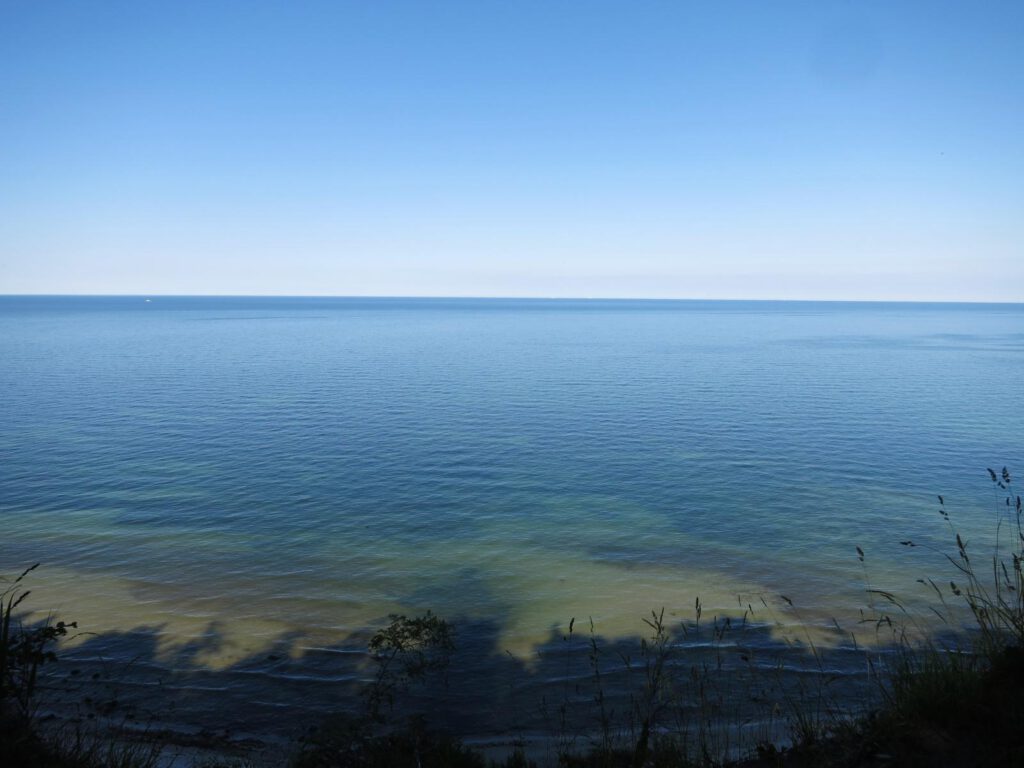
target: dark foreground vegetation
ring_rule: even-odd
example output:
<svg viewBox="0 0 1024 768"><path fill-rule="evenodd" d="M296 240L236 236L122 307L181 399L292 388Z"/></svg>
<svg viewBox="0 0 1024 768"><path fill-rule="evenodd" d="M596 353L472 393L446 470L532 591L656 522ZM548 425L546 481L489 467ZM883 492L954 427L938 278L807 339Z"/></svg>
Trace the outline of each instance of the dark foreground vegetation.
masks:
<svg viewBox="0 0 1024 768"><path fill-rule="evenodd" d="M48 698L61 693L45 683L57 662L58 643L78 626L54 620L29 623L23 619L32 567L5 584L0 601L0 767L135 768L190 764L207 767L282 765L292 768L372 768L394 766L425 768L523 768L550 763L569 768L824 766L834 768L881 766L1024 766L1024 526L1021 503L1006 471L989 473L1000 504L992 554L977 555L955 529L941 496L939 512L956 546L946 557L952 578L921 581L934 595L928 610L946 622L947 634L922 633L913 615L894 594L868 587L870 607L861 620L886 642L864 648L851 641L844 650L860 655L869 671L870 691L854 702L830 672L830 651L819 648L809 632L799 650L810 662L812 676L796 675L733 639L758 630L753 606L737 621L713 619L703 624L698 600L693 621L671 623L658 611L646 618L646 636L627 646L605 642L590 625L582 631L571 621L551 664L564 664L564 681L576 680L582 664L586 685L565 682L560 696L548 694L538 702L549 737L544 751L525 741L486 751L463 744L434 714L433 692L443 685L458 647L457 626L429 612L417 617L396 616L368 640L368 670L349 710L310 729L305 739L276 753L229 755L229 747L181 751L182 740L162 731L137 727L130 715L117 719L113 707L83 697L72 717L51 717ZM692 637L705 638L701 655L686 644Z"/></svg>

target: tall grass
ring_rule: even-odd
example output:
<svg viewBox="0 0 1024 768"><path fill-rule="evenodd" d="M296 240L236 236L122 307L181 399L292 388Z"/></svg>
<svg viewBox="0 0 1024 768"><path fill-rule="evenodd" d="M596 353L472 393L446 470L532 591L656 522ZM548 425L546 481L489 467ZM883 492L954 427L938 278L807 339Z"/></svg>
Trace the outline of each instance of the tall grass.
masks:
<svg viewBox="0 0 1024 768"><path fill-rule="evenodd" d="M24 585L25 578L38 567L37 562L13 579L0 594L0 707L8 717L13 706L22 717L28 718L32 716L40 668L45 664L54 662L57 658L54 648L58 640L66 636L69 629L78 627L75 622L53 621L51 617L31 626L24 625L21 616L13 612L32 594Z"/></svg>
<svg viewBox="0 0 1024 768"><path fill-rule="evenodd" d="M991 555L976 567L968 550L968 545L954 527L945 508L944 499L940 497L943 515L955 538L957 547L956 555L946 557L960 574L960 585L951 580L950 588L954 596L963 598L971 611L979 634L977 642L983 654L988 655L999 652L1009 646L1024 647L1024 577L1022 573L1022 559L1024 555L1024 523L1021 497L1014 492L1010 474L1005 466L1000 473L988 468L991 481L998 490L1003 508L998 516L996 535Z"/></svg>
<svg viewBox="0 0 1024 768"><path fill-rule="evenodd" d="M1015 493L1010 472L1004 467L1000 473L987 469L996 497L996 523L989 553L978 555L954 522L943 496L939 496L939 513L956 548L942 555L953 569L948 580L921 579L938 601L929 608L953 631L946 637L929 636L914 645L904 641L898 660L883 683L887 705L864 724L861 734L883 744L889 751L911 756L920 765L932 764L975 766L1024 766L1024 608L1024 580L1021 573L1024 554L1024 513L1020 496ZM969 621L961 621L957 606L965 608ZM901 603L889 594L888 602L903 611ZM918 546L911 540L900 543L911 548Z"/></svg>

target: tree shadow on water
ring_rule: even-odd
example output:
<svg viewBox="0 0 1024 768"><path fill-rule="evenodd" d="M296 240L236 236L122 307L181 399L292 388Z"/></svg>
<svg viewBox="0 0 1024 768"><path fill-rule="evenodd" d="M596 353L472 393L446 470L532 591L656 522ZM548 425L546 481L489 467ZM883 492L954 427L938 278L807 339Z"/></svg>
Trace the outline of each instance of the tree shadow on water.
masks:
<svg viewBox="0 0 1024 768"><path fill-rule="evenodd" d="M680 733L689 738L720 739L710 747L725 752L745 734L750 742L784 736L795 727L791 713L819 720L862 708L872 680L865 670L864 650L839 642L827 649L778 641L770 624L715 622L668 623L656 612L634 637L608 638L575 619L549 631L527 659L514 656L502 648L502 621L461 616L449 620L456 641L444 664L400 681L373 726L382 730L415 721L478 744L546 744L559 753L614 743L636 744L656 732ZM199 636L169 648L161 625L80 637L46 673L44 710L58 720L82 720L161 733L169 742L295 744L331 720L368 721L368 694L378 683L379 658L367 649L373 635L363 632L328 645L314 646L301 631L280 634L265 648L218 667L206 661L223 655L228 643L224 625L213 622Z"/></svg>

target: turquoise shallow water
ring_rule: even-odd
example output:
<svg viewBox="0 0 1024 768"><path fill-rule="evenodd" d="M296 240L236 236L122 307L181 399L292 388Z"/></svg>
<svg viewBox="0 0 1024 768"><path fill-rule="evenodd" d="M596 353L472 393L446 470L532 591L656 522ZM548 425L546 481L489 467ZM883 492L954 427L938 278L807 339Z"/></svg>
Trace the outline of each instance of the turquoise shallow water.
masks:
<svg viewBox="0 0 1024 768"><path fill-rule="evenodd" d="M802 606L804 619L823 624L862 605L863 573L852 548L867 550L873 579L888 587L912 586L924 565L900 552L898 540L944 541L933 501L940 492L965 528L984 530L994 507L985 467L1018 464L1024 455L1024 305L378 299L0 297L0 573L40 560L38 598L101 631L147 628L164 664L224 667L289 638L292 656L328 647L397 611L432 610L488 624L496 645L524 657L569 615L590 616L610 637L630 634L651 606L686 611L699 593L715 611L734 609L737 595L786 594ZM330 676L313 661L287 675ZM217 641L181 653L187 643L216 635Z"/></svg>

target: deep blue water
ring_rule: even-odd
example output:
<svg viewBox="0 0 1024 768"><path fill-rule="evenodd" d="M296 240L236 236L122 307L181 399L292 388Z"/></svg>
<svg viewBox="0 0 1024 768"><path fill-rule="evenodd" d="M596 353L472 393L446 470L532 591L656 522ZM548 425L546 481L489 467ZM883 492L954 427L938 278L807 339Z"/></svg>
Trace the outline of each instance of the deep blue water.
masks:
<svg viewBox="0 0 1024 768"><path fill-rule="evenodd" d="M225 640L195 663L223 664L287 635L304 648L323 647L396 611L433 611L493 622L501 645L522 654L567 616L591 616L610 636L631 632L651 606L686 611L698 595L723 612L742 595L788 594L812 622L852 613L862 598L863 572L853 546L866 550L873 580L894 588L913 587L923 563L907 558L898 540L945 541L934 498L941 493L964 528L984 530L995 512L986 466L1024 466L1024 305L507 300L136 297L0 297L0 573L41 559L39 598L101 630L152 626L168 649L218 627Z"/></svg>

